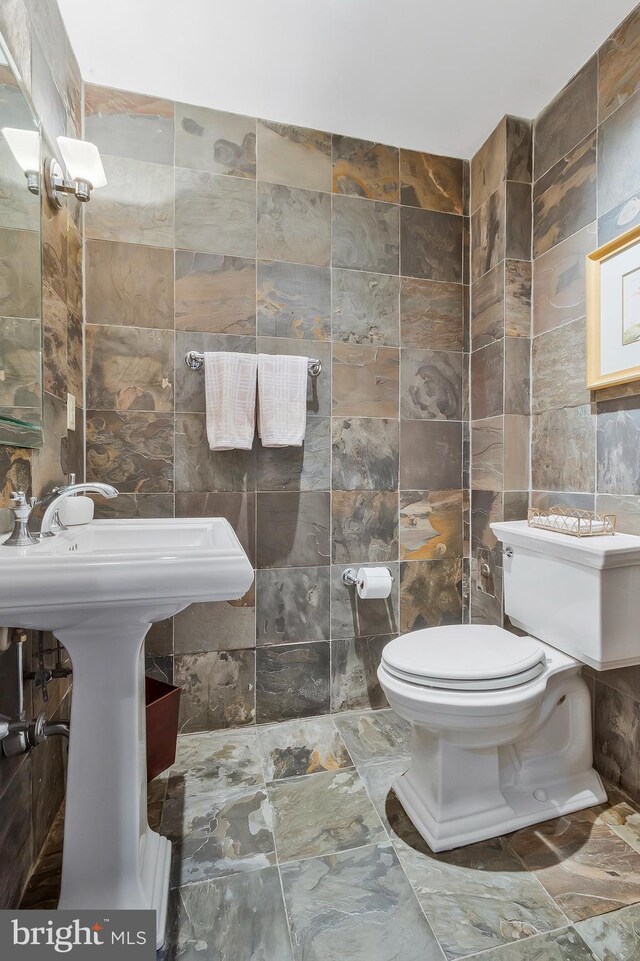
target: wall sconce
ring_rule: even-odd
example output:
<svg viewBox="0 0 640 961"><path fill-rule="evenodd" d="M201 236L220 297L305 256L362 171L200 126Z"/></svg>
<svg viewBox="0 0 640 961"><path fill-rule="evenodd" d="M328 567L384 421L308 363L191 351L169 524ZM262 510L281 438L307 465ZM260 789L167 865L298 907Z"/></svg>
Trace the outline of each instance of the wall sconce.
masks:
<svg viewBox="0 0 640 961"><path fill-rule="evenodd" d="M37 195L40 193L40 137L38 131L25 129L4 127L2 133L16 161L23 171L27 180L27 185L30 192Z"/></svg>
<svg viewBox="0 0 640 961"><path fill-rule="evenodd" d="M90 200L91 190L104 186L107 182L103 166L98 149L93 143L60 136L56 139L70 179L64 177L61 166L55 158L47 158L45 165L45 184L49 201L55 208L61 209L64 194L73 194L79 201L86 202Z"/></svg>

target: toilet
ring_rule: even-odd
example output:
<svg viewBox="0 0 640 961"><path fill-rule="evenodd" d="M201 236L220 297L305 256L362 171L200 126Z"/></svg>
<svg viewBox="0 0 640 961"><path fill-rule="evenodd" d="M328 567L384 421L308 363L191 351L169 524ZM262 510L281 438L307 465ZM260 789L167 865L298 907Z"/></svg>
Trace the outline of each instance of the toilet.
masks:
<svg viewBox="0 0 640 961"><path fill-rule="evenodd" d="M591 692L581 673L584 664L601 671L640 663L640 537L625 534L581 538L529 527L526 521L490 525L503 548L505 614L524 636L491 625L458 625L419 630L394 639L384 648L378 676L390 706L412 725L410 770L395 780L393 788L414 825L435 853L497 836L606 801L606 791L593 766Z"/></svg>

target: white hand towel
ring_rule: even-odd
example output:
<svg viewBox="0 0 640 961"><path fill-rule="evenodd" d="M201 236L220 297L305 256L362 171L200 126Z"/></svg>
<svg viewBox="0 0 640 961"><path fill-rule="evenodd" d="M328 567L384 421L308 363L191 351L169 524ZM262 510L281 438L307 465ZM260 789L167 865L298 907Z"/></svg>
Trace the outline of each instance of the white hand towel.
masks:
<svg viewBox="0 0 640 961"><path fill-rule="evenodd" d="M204 352L207 438L211 450L252 449L255 430L255 415L257 360L256 354L227 352Z"/></svg>
<svg viewBox="0 0 640 961"><path fill-rule="evenodd" d="M258 431L263 447L302 446L306 429L306 403L308 380L308 357L258 354L258 386L259 394L258 417Z"/></svg>

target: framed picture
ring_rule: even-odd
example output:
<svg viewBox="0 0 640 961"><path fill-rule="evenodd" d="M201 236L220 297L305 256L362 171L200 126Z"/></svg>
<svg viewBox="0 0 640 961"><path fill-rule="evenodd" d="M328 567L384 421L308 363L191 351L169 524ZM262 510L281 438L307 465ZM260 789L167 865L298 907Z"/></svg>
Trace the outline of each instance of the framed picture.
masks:
<svg viewBox="0 0 640 961"><path fill-rule="evenodd" d="M586 263L587 368L587 389L597 389L640 379L640 227L636 227L588 255Z"/></svg>

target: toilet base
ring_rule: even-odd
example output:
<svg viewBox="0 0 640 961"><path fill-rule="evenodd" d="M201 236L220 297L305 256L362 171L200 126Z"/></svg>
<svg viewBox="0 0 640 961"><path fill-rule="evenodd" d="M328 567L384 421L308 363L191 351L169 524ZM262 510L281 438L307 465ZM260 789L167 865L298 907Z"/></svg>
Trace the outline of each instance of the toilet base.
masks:
<svg viewBox="0 0 640 961"><path fill-rule="evenodd" d="M599 775L592 769L583 774L574 776L543 787L548 799L540 801L535 798L530 788L507 786L502 787L503 805L446 820L436 820L423 799L424 793L412 782L412 772L408 771L394 781L393 788L404 809L415 827L433 852L437 853L510 833L524 827L588 808L606 801L607 795Z"/></svg>

